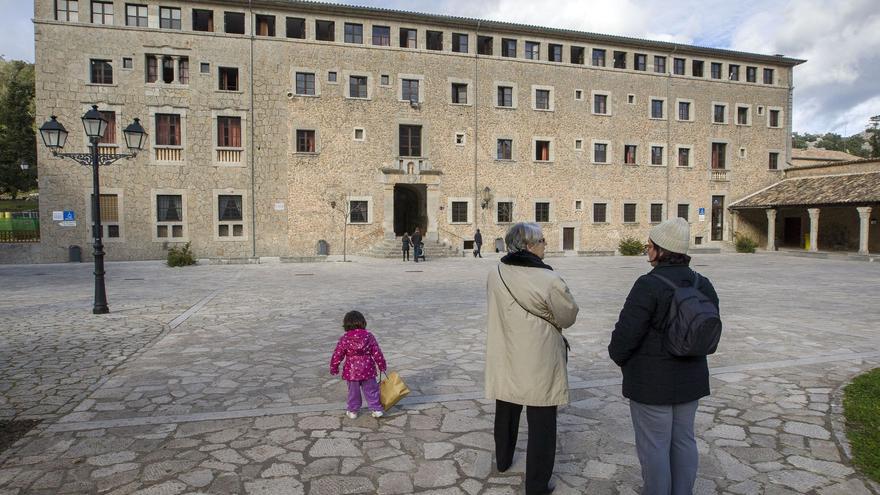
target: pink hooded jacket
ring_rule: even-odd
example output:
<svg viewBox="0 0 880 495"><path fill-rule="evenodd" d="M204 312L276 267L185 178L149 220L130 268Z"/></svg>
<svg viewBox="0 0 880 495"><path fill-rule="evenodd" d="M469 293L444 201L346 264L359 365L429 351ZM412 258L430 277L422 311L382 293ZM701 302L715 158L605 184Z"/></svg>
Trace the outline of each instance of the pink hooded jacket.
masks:
<svg viewBox="0 0 880 495"><path fill-rule="evenodd" d="M367 329L354 329L344 333L338 342L330 362L330 371L333 376L339 373L339 366L343 359L345 360L343 368L342 378L348 381L358 381L370 379L375 379L377 375L376 368L384 372L387 367L385 359L375 338Z"/></svg>

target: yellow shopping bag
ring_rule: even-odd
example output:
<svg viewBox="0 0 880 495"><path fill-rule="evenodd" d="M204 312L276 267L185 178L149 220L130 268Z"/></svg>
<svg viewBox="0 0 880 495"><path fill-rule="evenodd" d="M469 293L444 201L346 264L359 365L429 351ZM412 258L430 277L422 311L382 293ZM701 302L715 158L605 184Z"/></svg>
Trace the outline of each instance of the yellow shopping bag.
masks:
<svg viewBox="0 0 880 495"><path fill-rule="evenodd" d="M386 374L384 379L380 381L380 401L386 411L388 410L411 392L397 372L393 371Z"/></svg>

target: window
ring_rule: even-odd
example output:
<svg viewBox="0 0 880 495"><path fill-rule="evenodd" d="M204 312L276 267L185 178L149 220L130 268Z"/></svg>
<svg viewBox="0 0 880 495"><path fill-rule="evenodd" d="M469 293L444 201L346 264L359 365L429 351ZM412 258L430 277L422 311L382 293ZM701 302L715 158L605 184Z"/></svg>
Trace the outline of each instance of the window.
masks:
<svg viewBox="0 0 880 495"><path fill-rule="evenodd" d="M468 53L469 51L468 45L469 39L468 34L454 33L452 35L452 51L460 53Z"/></svg>
<svg viewBox="0 0 880 495"><path fill-rule="evenodd" d="M726 123L726 105L722 104L713 104L713 123L723 124Z"/></svg>
<svg viewBox="0 0 880 495"><path fill-rule="evenodd" d="M498 202L496 207L497 213L496 219L497 223L512 223L512 217L513 203L508 201L506 202Z"/></svg>
<svg viewBox="0 0 880 495"><path fill-rule="evenodd" d="M390 27L386 26L373 26L372 31L372 44L376 46L391 46L390 33Z"/></svg>
<svg viewBox="0 0 880 495"><path fill-rule="evenodd" d="M400 28L400 38L399 43L400 47L407 48L417 48L417 30L409 28Z"/></svg>
<svg viewBox="0 0 880 495"><path fill-rule="evenodd" d="M356 224L360 223L362 224L369 223L369 202L366 200L349 200L349 224Z"/></svg>
<svg viewBox="0 0 880 495"><path fill-rule="evenodd" d="M697 77L703 77L704 67L704 61L700 60L692 60L692 76Z"/></svg>
<svg viewBox="0 0 880 495"><path fill-rule="evenodd" d="M592 49L592 65L595 66L604 67L606 64L605 59L606 61L606 50L602 49Z"/></svg>
<svg viewBox="0 0 880 495"><path fill-rule="evenodd" d="M735 64L729 64L729 74L728 79L732 81L738 81L739 79L739 72L740 66Z"/></svg>
<svg viewBox="0 0 880 495"><path fill-rule="evenodd" d="M691 103L689 102L680 101L678 104L678 120L685 121L690 121L690 111Z"/></svg>
<svg viewBox="0 0 880 495"><path fill-rule="evenodd" d="M349 98L360 98L365 99L368 97L367 84L367 76L349 76Z"/></svg>
<svg viewBox="0 0 880 495"><path fill-rule="evenodd" d="M466 140L465 133L455 133L455 144L459 146L463 146L464 145Z"/></svg>
<svg viewBox="0 0 880 495"><path fill-rule="evenodd" d="M399 152L400 156L409 157L421 157L421 135L422 127L417 125L399 125Z"/></svg>
<svg viewBox="0 0 880 495"><path fill-rule="evenodd" d="M780 115L781 111L776 109L770 109L768 116L768 123L769 127L777 128L780 127Z"/></svg>
<svg viewBox="0 0 880 495"><path fill-rule="evenodd" d="M99 206L102 225L103 230L102 237L111 238L121 238L121 230L119 222L120 217L119 212L119 196L116 194L101 194L99 197ZM94 195L90 195L90 202L94 203Z"/></svg>
<svg viewBox="0 0 880 495"><path fill-rule="evenodd" d="M608 146L607 143L594 143L594 163L607 163L607 150Z"/></svg>
<svg viewBox="0 0 880 495"><path fill-rule="evenodd" d="M104 60L90 59L90 82L93 84L113 84L113 72L111 62L110 60Z"/></svg>
<svg viewBox="0 0 880 495"><path fill-rule="evenodd" d="M348 23L344 23L344 42L347 43L359 44L363 44L363 24Z"/></svg>
<svg viewBox="0 0 880 495"><path fill-rule="evenodd" d="M660 56L654 56L654 72L664 74L666 73L666 57ZM677 67L677 61L681 59L674 59Z"/></svg>
<svg viewBox="0 0 880 495"><path fill-rule="evenodd" d="M99 111L101 117L107 121L107 126L104 135L99 140L99 144L116 144L116 114L112 111Z"/></svg>
<svg viewBox="0 0 880 495"><path fill-rule="evenodd" d="M621 51L613 51L613 64L614 68L625 69L627 68L626 58L628 53Z"/></svg>
<svg viewBox="0 0 880 495"><path fill-rule="evenodd" d="M415 79L401 79L401 99L406 101L415 102L419 102L419 80Z"/></svg>
<svg viewBox="0 0 880 495"><path fill-rule="evenodd" d="M315 20L315 39L321 41L328 41L332 42L335 41L335 21L319 20Z"/></svg>
<svg viewBox="0 0 880 495"><path fill-rule="evenodd" d="M608 107L607 103L608 99L608 95L602 94L594 94L593 99L593 113L595 114L608 115Z"/></svg>
<svg viewBox="0 0 880 495"><path fill-rule="evenodd" d="M502 38L502 57L506 57L515 58L517 55L517 39L512 39Z"/></svg>
<svg viewBox="0 0 880 495"><path fill-rule="evenodd" d="M159 12L160 28L165 29L170 29L181 30L181 8L160 7Z"/></svg>
<svg viewBox="0 0 880 495"><path fill-rule="evenodd" d="M636 209L637 205L633 203L624 203L623 208L623 223L636 223Z"/></svg>
<svg viewBox="0 0 880 495"><path fill-rule="evenodd" d="M468 202L464 201L451 201L451 219L452 223L468 223Z"/></svg>
<svg viewBox="0 0 880 495"><path fill-rule="evenodd" d="M650 206L650 223L659 223L663 221L663 203L652 203Z"/></svg>
<svg viewBox="0 0 880 495"><path fill-rule="evenodd" d="M184 237L183 210L182 195L156 195L156 237L160 239L167 239L180 238Z"/></svg>
<svg viewBox="0 0 880 495"><path fill-rule="evenodd" d="M634 69L638 71L646 71L647 67L647 55L643 54L636 53L634 56Z"/></svg>
<svg viewBox="0 0 880 495"><path fill-rule="evenodd" d="M651 99L651 118L656 119L664 119L664 101L660 99Z"/></svg>
<svg viewBox="0 0 880 495"><path fill-rule="evenodd" d="M562 49L562 45L556 44L548 44L548 60L552 62L562 62L563 60Z"/></svg>
<svg viewBox="0 0 880 495"><path fill-rule="evenodd" d="M192 27L193 31L212 32L214 31L213 20L213 11L200 9L192 9Z"/></svg>
<svg viewBox="0 0 880 495"><path fill-rule="evenodd" d="M238 91L239 87L238 78L238 68L218 67L219 84L218 89L222 91Z"/></svg>
<svg viewBox="0 0 880 495"><path fill-rule="evenodd" d="M625 155L624 163L630 165L637 165L637 145L624 145L624 157Z"/></svg>
<svg viewBox="0 0 880 495"><path fill-rule="evenodd" d="M244 233L244 229L242 207L243 203L241 195L218 195L218 237L243 237Z"/></svg>
<svg viewBox="0 0 880 495"><path fill-rule="evenodd" d="M497 106L502 107L513 107L513 88L506 86L498 86L497 91L498 97Z"/></svg>
<svg viewBox="0 0 880 495"><path fill-rule="evenodd" d="M315 77L315 73L296 72L296 95L305 95L312 96L316 95Z"/></svg>
<svg viewBox="0 0 880 495"><path fill-rule="evenodd" d="M678 167L690 167L690 149L688 148L682 147L678 149Z"/></svg>
<svg viewBox="0 0 880 495"><path fill-rule="evenodd" d="M306 39L306 26L305 19L300 18L286 17L286 38L302 39Z"/></svg>
<svg viewBox="0 0 880 495"><path fill-rule="evenodd" d="M493 55L493 50L494 38L490 36L481 36L477 35L477 53L481 55Z"/></svg>
<svg viewBox="0 0 880 495"><path fill-rule="evenodd" d="M525 44L525 59L540 60L540 43L536 42L526 41Z"/></svg>
<svg viewBox="0 0 880 495"><path fill-rule="evenodd" d="M129 57L123 57L122 61L123 63L123 69L133 69L133 59Z"/></svg>
<svg viewBox="0 0 880 495"><path fill-rule="evenodd" d="M575 150L578 151L582 151L583 149L583 140L581 139L576 139L575 142Z"/></svg>
<svg viewBox="0 0 880 495"><path fill-rule="evenodd" d="M749 112L749 107L741 106L737 106L737 125L750 125Z"/></svg>
<svg viewBox="0 0 880 495"><path fill-rule="evenodd" d="M187 57L180 57L178 61L178 82L185 85L189 83L189 65Z"/></svg>
<svg viewBox="0 0 880 495"><path fill-rule="evenodd" d="M381 76L380 74L380 85L385 86L390 86L390 76L386 74L382 74Z"/></svg>
<svg viewBox="0 0 880 495"><path fill-rule="evenodd" d="M443 50L443 32L437 31L432 31L428 30L430 31L426 31L426 49L431 50L439 51Z"/></svg>
<svg viewBox="0 0 880 495"><path fill-rule="evenodd" d="M774 69L770 69L767 68L763 69L763 83L766 84L773 84L774 82Z"/></svg>
<svg viewBox="0 0 880 495"><path fill-rule="evenodd" d="M607 209L607 203L593 203L593 223L606 223L607 221L606 215Z"/></svg>
<svg viewBox="0 0 880 495"><path fill-rule="evenodd" d="M757 67L749 66L747 66L746 71L746 81L751 83L755 83L757 79Z"/></svg>
<svg viewBox="0 0 880 495"><path fill-rule="evenodd" d="M314 130L307 130L299 129L296 131L297 139L297 146L296 151L299 153L316 153L316 134Z"/></svg>
<svg viewBox="0 0 880 495"><path fill-rule="evenodd" d="M631 94L628 94L627 99L629 104L634 104L635 102L635 95Z"/></svg>
<svg viewBox="0 0 880 495"><path fill-rule="evenodd" d="M535 222L550 222L550 202L535 202Z"/></svg>
<svg viewBox="0 0 880 495"><path fill-rule="evenodd" d="M255 15L256 31L256 35L261 36L267 36L272 37L276 36L276 23L275 16L269 15L259 14Z"/></svg>
<svg viewBox="0 0 880 495"><path fill-rule="evenodd" d="M686 71L685 66L686 68L686 60L683 58L674 58L674 74L679 75L685 75Z"/></svg>
<svg viewBox="0 0 880 495"><path fill-rule="evenodd" d="M328 82L332 83L336 83L337 81L337 72L333 71L328 71Z"/></svg>
<svg viewBox="0 0 880 495"><path fill-rule="evenodd" d="M157 113L155 116L155 144L158 146L181 146L181 119L179 114L163 114Z"/></svg>
<svg viewBox="0 0 880 495"><path fill-rule="evenodd" d="M113 24L113 2L97 1L92 1L91 6L91 22L95 24L109 25Z"/></svg>
<svg viewBox="0 0 880 495"><path fill-rule="evenodd" d="M714 79L721 79L721 75L722 65L721 63L713 62L712 61L710 71L711 69L711 78Z"/></svg>
<svg viewBox="0 0 880 495"><path fill-rule="evenodd" d="M726 169L726 143L712 143L711 148L711 169Z"/></svg>
<svg viewBox="0 0 880 495"><path fill-rule="evenodd" d="M222 147L241 148L241 117L217 116L217 147Z"/></svg>
<svg viewBox="0 0 880 495"><path fill-rule="evenodd" d="M778 165L779 153L777 152L770 152L769 155L768 166L769 170L778 170Z"/></svg>
<svg viewBox="0 0 880 495"><path fill-rule="evenodd" d="M585 64L585 54L586 50L584 47L574 46L570 46L570 62L573 64L577 64L581 65Z"/></svg>
<svg viewBox="0 0 880 495"><path fill-rule="evenodd" d="M664 146L651 146L651 165L660 166L664 165Z"/></svg>
<svg viewBox="0 0 880 495"><path fill-rule="evenodd" d="M353 139L356 141L364 141L365 139L365 130L362 128L355 128L353 134Z"/></svg>
<svg viewBox="0 0 880 495"><path fill-rule="evenodd" d="M224 12L224 32L232 34L245 34L245 14L238 12Z"/></svg>
<svg viewBox="0 0 880 495"><path fill-rule="evenodd" d="M551 142L546 140L535 140L535 161L551 161Z"/></svg>
<svg viewBox="0 0 880 495"><path fill-rule="evenodd" d="M575 100L581 101L583 98L583 91L579 89L577 89L576 88L574 98L575 96Z"/></svg>
<svg viewBox="0 0 880 495"><path fill-rule="evenodd" d="M496 156L498 160L512 160L512 139L497 139L497 152Z"/></svg>
<svg viewBox="0 0 880 495"><path fill-rule="evenodd" d="M548 90L537 89L535 92L535 108L542 110L551 110L550 98L551 92Z"/></svg>
<svg viewBox="0 0 880 495"><path fill-rule="evenodd" d="M78 0L55 0L55 19L61 21L78 22Z"/></svg>
<svg viewBox="0 0 880 495"><path fill-rule="evenodd" d="M578 211L582 211L583 207L583 204L581 200L576 200L575 203L575 210Z"/></svg>
<svg viewBox="0 0 880 495"><path fill-rule="evenodd" d="M126 26L148 27L147 7L146 5L126 4Z"/></svg>
<svg viewBox="0 0 880 495"><path fill-rule="evenodd" d="M689 220L689 204L678 204L677 207L677 214L678 218L681 218L687 221Z"/></svg>
<svg viewBox="0 0 880 495"><path fill-rule="evenodd" d="M452 103L457 104L467 104L467 84L461 83L452 83L451 89L451 93Z"/></svg>

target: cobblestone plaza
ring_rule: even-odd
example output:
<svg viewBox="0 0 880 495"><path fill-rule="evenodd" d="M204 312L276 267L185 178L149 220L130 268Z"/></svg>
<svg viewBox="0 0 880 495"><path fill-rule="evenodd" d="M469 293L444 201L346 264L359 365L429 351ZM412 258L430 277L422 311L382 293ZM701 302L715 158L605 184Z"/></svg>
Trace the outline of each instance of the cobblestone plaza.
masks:
<svg viewBox="0 0 880 495"><path fill-rule="evenodd" d="M215 493L268 494L520 494L528 428L525 421L513 467L504 474L494 471L492 425L494 404L482 399L486 276L497 260L449 259L417 264L358 258L352 263L207 265L172 270L157 262L112 262L108 267L109 315L91 315L92 267L88 264L0 266L0 311L5 317L0 332L0 420L42 419L31 433L0 455L0 495L74 493L152 494ZM719 293L725 332L719 352L711 357L712 395L701 401L696 427L701 459L696 494L880 494L880 489L854 471L843 434L840 388L857 374L880 365L880 311L876 302L880 264L771 255L696 255L693 266L712 280ZM573 347L569 367L573 403L561 408L554 480L559 494L637 494L641 484L627 402L620 396L620 373L606 355L610 332L633 280L650 268L642 257L560 257L547 260L565 278L581 308L578 322L566 332ZM353 308L363 311L393 370L400 371L413 393L383 418L344 418L345 383L328 373L330 355L341 330L342 315Z"/></svg>

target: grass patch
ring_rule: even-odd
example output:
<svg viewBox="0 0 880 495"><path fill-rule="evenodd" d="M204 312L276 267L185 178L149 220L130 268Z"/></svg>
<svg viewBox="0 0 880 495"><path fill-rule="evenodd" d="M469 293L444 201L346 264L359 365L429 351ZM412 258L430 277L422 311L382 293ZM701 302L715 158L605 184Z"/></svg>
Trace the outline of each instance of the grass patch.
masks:
<svg viewBox="0 0 880 495"><path fill-rule="evenodd" d="M880 482L880 368L876 368L854 379L844 390L844 413L846 420L846 433L852 447L854 463L862 472L875 481Z"/></svg>

